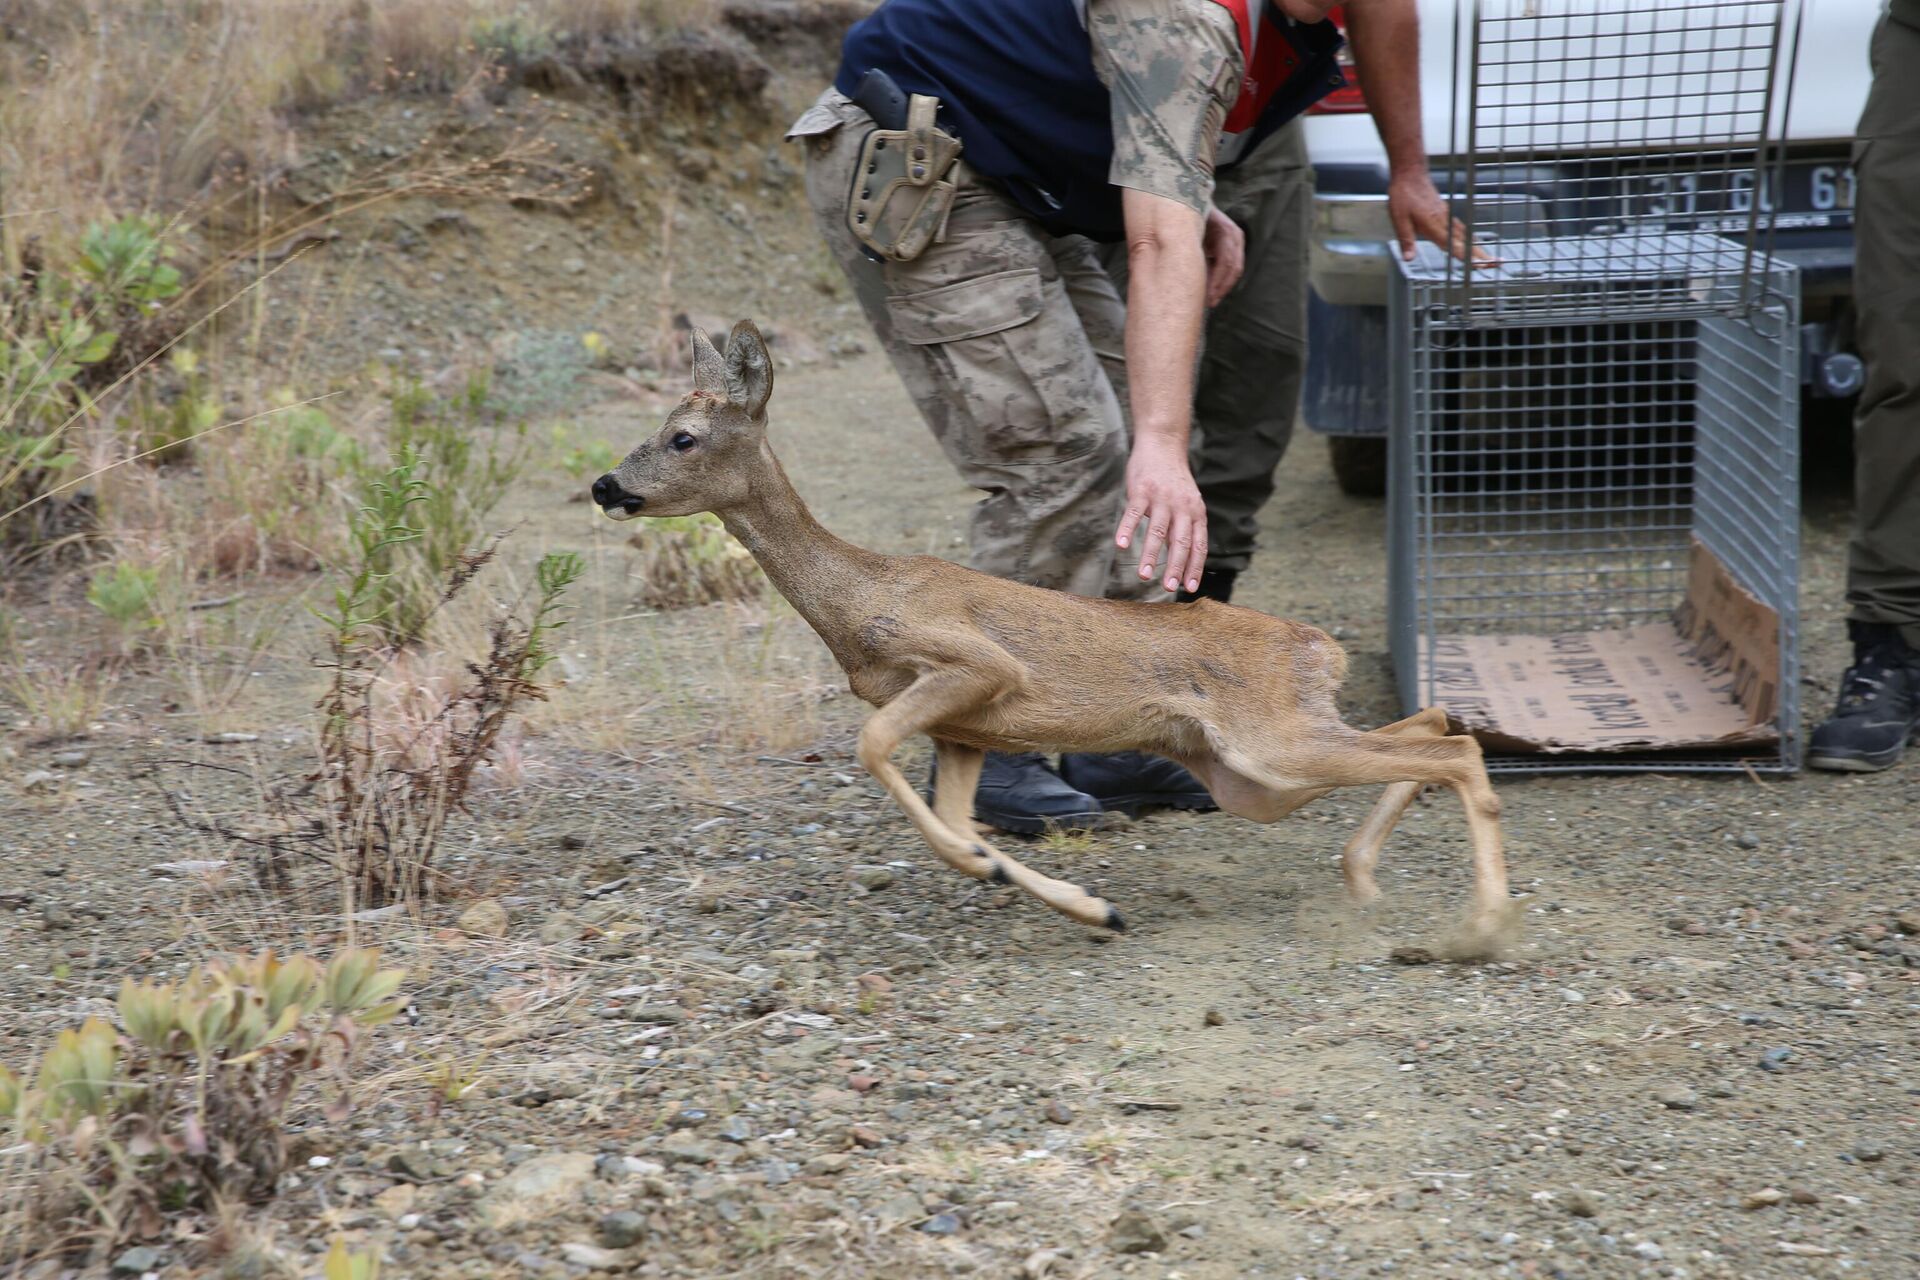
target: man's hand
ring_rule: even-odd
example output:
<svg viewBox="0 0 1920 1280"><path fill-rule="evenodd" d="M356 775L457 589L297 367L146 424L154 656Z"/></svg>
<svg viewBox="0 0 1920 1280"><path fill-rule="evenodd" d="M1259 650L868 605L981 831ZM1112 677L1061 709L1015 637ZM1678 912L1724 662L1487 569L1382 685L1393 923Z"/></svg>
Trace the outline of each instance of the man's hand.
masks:
<svg viewBox="0 0 1920 1280"><path fill-rule="evenodd" d="M1215 207L1209 206L1203 236L1203 247L1208 269L1206 296L1206 307L1216 307L1237 283L1244 269L1245 253L1244 231L1231 219Z"/></svg>
<svg viewBox="0 0 1920 1280"><path fill-rule="evenodd" d="M1127 506L1115 537L1119 548L1127 549L1142 518L1148 523L1138 570L1141 579L1152 579L1164 548L1166 555L1162 584L1168 592L1197 591L1207 552L1205 507L1191 474L1185 448L1171 448L1159 437L1143 436L1135 441L1126 472Z"/></svg>
<svg viewBox="0 0 1920 1280"><path fill-rule="evenodd" d="M1350 0L1346 7L1346 28L1358 76L1390 163L1389 212L1402 258L1412 260L1418 239L1427 239L1447 250L1454 258L1467 261L1469 237L1465 227L1452 216L1430 179L1422 137L1418 14L1415 0ZM1493 265L1493 257L1477 247L1472 253L1472 266Z"/></svg>
<svg viewBox="0 0 1920 1280"><path fill-rule="evenodd" d="M1119 549L1131 550L1140 520L1148 521L1148 532L1140 548L1139 577L1152 579L1164 556L1164 584L1169 591L1196 590L1205 559L1206 515L1187 460L1195 365L1205 306L1217 287L1221 294L1238 278L1245 247L1238 228L1212 210L1205 216L1180 202L1134 189L1122 189L1129 258L1129 288L1125 341L1132 414L1133 444L1126 475L1127 507L1114 539Z"/></svg>
<svg viewBox="0 0 1920 1280"><path fill-rule="evenodd" d="M1402 258L1413 261L1417 239L1427 240L1443 248L1456 259L1467 261L1469 238L1465 225L1451 216L1447 204L1437 191L1428 172L1423 168L1408 170L1396 168L1389 181L1388 209ZM1492 263L1491 255L1476 246L1471 253L1475 264Z"/></svg>

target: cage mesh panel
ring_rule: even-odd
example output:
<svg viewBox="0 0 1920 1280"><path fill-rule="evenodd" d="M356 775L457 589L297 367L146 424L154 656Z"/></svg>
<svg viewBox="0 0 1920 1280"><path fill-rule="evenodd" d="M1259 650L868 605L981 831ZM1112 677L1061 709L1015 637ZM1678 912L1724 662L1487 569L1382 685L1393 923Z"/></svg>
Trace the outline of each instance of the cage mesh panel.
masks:
<svg viewBox="0 0 1920 1280"><path fill-rule="evenodd" d="M1512 269L1449 272L1457 308L1479 319L1577 312L1595 305L1595 288L1613 293L1612 305L1648 313L1700 314L1717 307L1738 312L1756 305L1757 238L1768 199L1766 173L1776 158L1767 141L1782 66L1798 33L1798 0L1478 0L1462 9L1463 48L1456 57L1466 89L1465 111L1456 110L1453 149L1465 170L1463 213L1480 243L1507 263L1523 253L1512 242L1599 236L1607 263L1562 273L1531 262L1532 288L1510 289ZM1708 231L1727 238L1693 242L1680 269L1648 268L1646 254L1672 251L1662 243L1670 231ZM1695 275L1730 280L1735 287L1711 299L1686 286ZM1642 283L1651 277L1669 282L1657 290Z"/></svg>
<svg viewBox="0 0 1920 1280"><path fill-rule="evenodd" d="M1394 658L1409 711L1439 700L1421 650L1439 636L1584 632L1669 620L1686 595L1691 540L1698 535L1746 588L1781 614L1781 747L1727 755L1708 752L1493 756L1490 766L1507 770L1792 768L1797 762L1796 618L1798 349L1797 276L1792 266L1768 258L1720 257L1706 235L1670 235L1642 242L1632 259L1580 241L1555 246L1557 261L1585 263L1586 315L1463 313L1447 269L1435 253L1395 267L1392 295L1393 428L1390 589ZM1696 315L1597 305L1619 293L1611 270L1635 290L1677 289L1696 301ZM1714 314L1727 296L1750 290L1760 305L1738 315ZM1725 265L1719 276L1697 274L1701 263ZM1651 261L1677 274L1666 279L1646 268Z"/></svg>

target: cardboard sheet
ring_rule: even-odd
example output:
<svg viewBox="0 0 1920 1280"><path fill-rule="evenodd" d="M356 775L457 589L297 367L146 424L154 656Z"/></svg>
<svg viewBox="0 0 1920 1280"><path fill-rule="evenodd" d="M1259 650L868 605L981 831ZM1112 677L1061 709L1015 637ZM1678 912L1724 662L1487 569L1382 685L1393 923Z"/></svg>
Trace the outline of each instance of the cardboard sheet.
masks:
<svg viewBox="0 0 1920 1280"><path fill-rule="evenodd" d="M1512 752L1615 752L1766 745L1778 740L1773 721L1779 697L1778 615L1741 588L1716 558L1695 542L1687 595L1671 623L1558 635L1441 636L1431 647L1432 669L1438 701L1458 727L1473 732L1491 749Z"/></svg>

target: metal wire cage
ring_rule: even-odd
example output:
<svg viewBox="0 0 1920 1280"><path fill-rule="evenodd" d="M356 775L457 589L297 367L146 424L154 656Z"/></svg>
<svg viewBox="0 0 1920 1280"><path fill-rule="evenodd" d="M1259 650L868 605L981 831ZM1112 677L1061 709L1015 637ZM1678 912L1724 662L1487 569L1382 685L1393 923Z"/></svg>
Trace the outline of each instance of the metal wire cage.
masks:
<svg viewBox="0 0 1920 1280"><path fill-rule="evenodd" d="M1765 270L1767 175L1779 161L1775 124L1784 119L1801 21L1801 0L1480 0L1461 8L1455 53L1457 83L1452 144L1456 207L1480 244L1508 265L1495 271L1449 268L1454 304L1463 316L1486 322L1591 311L1593 280L1651 279L1642 260L1648 252L1699 256L1658 274L1659 288L1608 300L1640 311L1693 314L1761 305L1754 289ZM1518 251L1511 241L1557 241L1582 238L1581 257L1571 271L1548 250ZM1687 276L1710 276L1719 286L1709 300L1683 285ZM1674 242L1671 232L1710 231L1716 238Z"/></svg>
<svg viewBox="0 0 1920 1280"><path fill-rule="evenodd" d="M1768 258L1721 254L1713 236L1642 237L1631 259L1607 237L1553 242L1557 295L1586 302L1520 323L1487 324L1488 311L1463 312L1446 259L1434 250L1395 271L1391 300L1392 372L1390 631L1402 698L1409 710L1438 704L1489 744L1491 767L1513 770L1670 768L1790 770L1797 767L1798 294L1794 267ZM1618 298L1662 297L1684 290L1694 312L1616 305ZM1712 261L1726 262L1721 274L1698 274ZM1745 292L1761 302L1739 312Z"/></svg>

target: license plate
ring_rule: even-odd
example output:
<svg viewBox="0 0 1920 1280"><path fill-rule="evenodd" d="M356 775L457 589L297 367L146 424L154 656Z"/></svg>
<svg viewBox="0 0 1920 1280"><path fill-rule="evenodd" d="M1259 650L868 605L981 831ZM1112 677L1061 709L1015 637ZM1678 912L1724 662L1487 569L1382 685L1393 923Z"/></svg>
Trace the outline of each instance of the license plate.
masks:
<svg viewBox="0 0 1920 1280"><path fill-rule="evenodd" d="M1756 209L1777 228L1851 226L1856 182L1852 167L1843 161L1789 163L1783 170L1766 172L1762 181L1750 170L1727 173L1624 175L1620 180L1618 203L1623 218L1636 223L1660 223L1673 230L1735 231L1744 229Z"/></svg>

